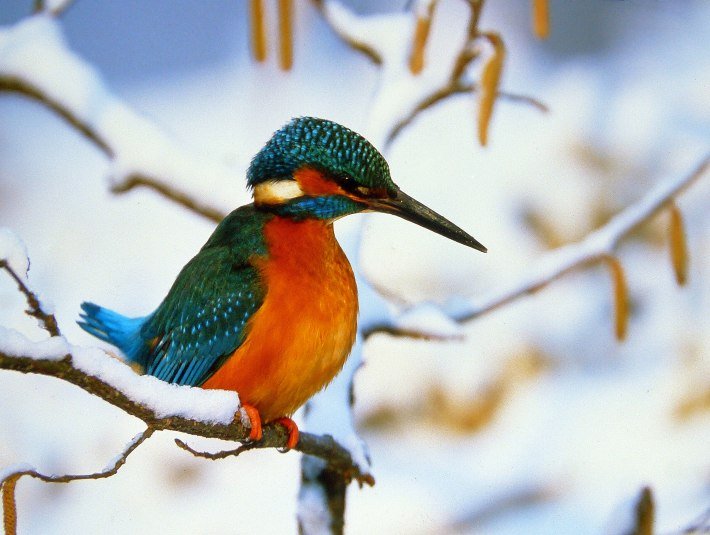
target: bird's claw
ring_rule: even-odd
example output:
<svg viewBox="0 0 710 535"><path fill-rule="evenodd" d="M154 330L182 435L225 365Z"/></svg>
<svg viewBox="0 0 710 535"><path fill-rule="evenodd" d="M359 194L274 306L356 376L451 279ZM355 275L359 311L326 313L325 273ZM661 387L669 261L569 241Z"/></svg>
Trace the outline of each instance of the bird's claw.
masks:
<svg viewBox="0 0 710 535"><path fill-rule="evenodd" d="M256 408L250 404L242 403L242 409L249 420L250 424L250 433L248 438L250 442L260 441L263 435L261 416Z"/></svg>
<svg viewBox="0 0 710 535"><path fill-rule="evenodd" d="M251 443L261 440L263 436L263 426L261 417L257 408L247 403L243 403L241 408L249 421L250 433L248 439ZM282 417L273 421L273 423L282 425L288 433L288 438L285 447L278 450L284 453L296 447L299 440L299 430L296 423L291 419L287 417Z"/></svg>
<svg viewBox="0 0 710 535"><path fill-rule="evenodd" d="M285 453L294 448L295 448L298 443L299 439L299 430L297 424L291 419L287 417L282 417L275 420L274 419L274 423L280 424L286 429L288 433L288 437L287 442L285 447L279 449L280 452Z"/></svg>

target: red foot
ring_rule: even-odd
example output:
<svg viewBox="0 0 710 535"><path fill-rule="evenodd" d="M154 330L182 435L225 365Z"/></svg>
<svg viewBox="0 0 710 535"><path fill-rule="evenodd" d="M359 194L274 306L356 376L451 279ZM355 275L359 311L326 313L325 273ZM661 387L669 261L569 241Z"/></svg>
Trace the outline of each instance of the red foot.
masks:
<svg viewBox="0 0 710 535"><path fill-rule="evenodd" d="M284 452L294 448L295 448L298 443L299 439L299 430L296 423L288 417L282 417L275 420L274 419L274 423L277 423L285 427L289 435Z"/></svg>
<svg viewBox="0 0 710 535"><path fill-rule="evenodd" d="M251 405L246 403L242 403L242 408L246 414L250 421L251 431L250 430L249 441L257 441L261 440L263 434L262 431L262 424L261 417L258 411L255 407Z"/></svg>

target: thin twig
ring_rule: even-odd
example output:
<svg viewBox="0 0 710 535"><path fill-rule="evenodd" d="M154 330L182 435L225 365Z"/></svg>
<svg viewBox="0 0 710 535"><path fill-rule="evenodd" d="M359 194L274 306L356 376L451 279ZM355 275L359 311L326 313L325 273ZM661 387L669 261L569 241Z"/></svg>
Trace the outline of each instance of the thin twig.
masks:
<svg viewBox="0 0 710 535"><path fill-rule="evenodd" d="M49 483L67 483L80 480L95 480L107 478L116 474L125 464L129 456L154 433L155 428L147 427L144 431L135 436L118 456L114 459L112 463L103 470L94 473L82 474L48 475L33 469L22 469L9 473L0 483L0 487L3 487L3 505L6 531L10 535L14 535L13 531L16 530L17 516L15 502L15 486L20 477L27 476Z"/></svg>
<svg viewBox="0 0 710 535"><path fill-rule="evenodd" d="M328 0L311 0L334 32L338 35L340 39L352 49L364 55L376 65L380 66L383 62L382 54L371 44L363 41L357 38L347 31L343 26L336 23L331 15L327 5Z"/></svg>
<svg viewBox="0 0 710 535"><path fill-rule="evenodd" d="M44 311L40 302L35 293L30 290L24 282L15 272L4 259L0 259L0 269L4 269L16 283L21 293L25 296L28 306L26 313L39 321L42 328L48 332L52 336L59 336L61 335L56 318L53 314L49 314Z"/></svg>
<svg viewBox="0 0 710 535"><path fill-rule="evenodd" d="M419 114L453 95L474 94L480 89L478 83L463 83L457 80L451 82L444 86L437 89L426 96L413 106L409 113L393 125L386 137L385 144L385 149L387 149L406 127L410 126ZM527 95L509 93L499 91L496 98L507 100L507 101L529 105L543 113L549 112L549 108L546 104L535 98Z"/></svg>
<svg viewBox="0 0 710 535"><path fill-rule="evenodd" d="M474 95L480 90L479 84L465 80L467 69L472 62L479 58L480 52L477 42L481 37L479 23L484 4L484 0L468 0L470 11L467 27L466 35L456 56L448 78L440 85L412 104L402 116L393 120L391 126L386 130L382 139L383 149L387 150L395 139L413 122L420 113L454 95L463 94ZM391 62L402 60L399 56L385 58L373 43L365 43L357 38L354 32L348 30L328 9L326 0L314 0L314 3L321 13L324 19L344 42L356 50L371 55L374 62L382 71L398 67ZM547 105L530 96L498 91L495 97L530 105L543 112L549 111ZM412 74L411 69L404 69L400 72L402 77L409 75L409 82L414 83L421 83L417 80L419 72ZM416 27L417 15L412 12L412 27ZM339 5L338 9L347 9Z"/></svg>
<svg viewBox="0 0 710 535"><path fill-rule="evenodd" d="M478 58L480 51L476 45L476 40L479 35L479 22L484 3L483 0L468 0L470 11L466 35L452 68L450 82L454 83L461 82L467 68L472 62Z"/></svg>
<svg viewBox="0 0 710 535"><path fill-rule="evenodd" d="M706 173L710 167L710 153L691 172L676 179L661 183L640 200L623 210L603 226L588 235L580 242L561 247L544 255L539 261L517 279L485 295L466 306L451 311L441 310L450 318L460 323L467 322L494 311L522 297L536 293L569 272L596 264L613 256L618 244L638 227L651 219ZM367 331L362 333L365 338L381 332L400 335L391 324L371 325Z"/></svg>
<svg viewBox="0 0 710 535"><path fill-rule="evenodd" d="M28 476L47 482L54 483L66 483L79 480L93 480L107 478L116 474L126 462L128 457L157 430L148 426L144 431L135 436L128 444L126 448L115 458L111 465L100 471L92 473L86 474L46 475L33 469L25 470L18 470L7 475L0 483L12 478Z"/></svg>
<svg viewBox="0 0 710 535"><path fill-rule="evenodd" d="M70 108L53 99L42 90L26 81L16 77L10 76L0 76L0 91L17 93L21 95L35 100L42 104L53 111L63 119L71 126L95 145L107 156L112 159L115 155L114 151L110 146L107 140L101 137L99 133L90 125L74 114Z"/></svg>
<svg viewBox="0 0 710 535"><path fill-rule="evenodd" d="M665 534L663 535L700 535L702 534L707 535L710 531L710 508L708 508L697 517L686 527L674 532Z"/></svg>
<svg viewBox="0 0 710 535"><path fill-rule="evenodd" d="M35 13L46 12L55 17L61 16L65 12L69 9L74 2L71 0L63 0L63 2L57 4L51 8L48 7L46 0L34 0L33 5L33 12Z"/></svg>
<svg viewBox="0 0 710 535"><path fill-rule="evenodd" d="M329 470L342 474L348 482L354 479L361 485L365 484L372 486L376 482L371 474L363 472L353 462L348 452L346 456L341 446L329 435L317 435L301 432L299 436L299 443L295 449L305 454L321 459ZM180 439L174 439L177 446L197 457L215 460L238 456L244 452L264 447L262 441L245 443L234 449L220 451L215 453L196 450Z"/></svg>
<svg viewBox="0 0 710 535"><path fill-rule="evenodd" d="M72 112L72 110L54 99L33 85L18 78L12 77L0 76L0 91L13 92L32 99L42 104L53 111L98 148L110 159L114 159L116 151L94 128ZM219 222L225 217L225 213L214 207L198 201L188 194L176 187L144 174L133 173L120 182L113 184L111 188L112 192L118 194L127 192L135 188L144 187L154 190L170 200L214 222Z"/></svg>
<svg viewBox="0 0 710 535"><path fill-rule="evenodd" d="M112 192L118 194L127 192L135 188L144 187L155 191L164 197L211 221L219 223L227 215L218 209L197 200L190 195L170 185L153 178L138 174L131 174L120 182L112 184L111 189Z"/></svg>
<svg viewBox="0 0 710 535"><path fill-rule="evenodd" d="M562 276L578 268L598 262L613 254L620 241L640 225L648 221L691 185L705 174L710 166L710 155L708 153L692 172L677 179L661 184L636 203L623 210L602 227L591 233L580 242L562 247L545 255L532 270L504 288L494 291L471 305L468 310L455 314L454 319L461 322L472 320L501 307L519 298L536 292Z"/></svg>
<svg viewBox="0 0 710 535"><path fill-rule="evenodd" d="M213 460L223 459L229 457L234 457L238 456L242 453L257 448L257 442L251 442L243 444L237 448L229 450L225 450L214 453L196 450L183 441L176 438L175 442L178 447L188 452L197 457Z"/></svg>
<svg viewBox="0 0 710 535"><path fill-rule="evenodd" d="M548 484L538 484L533 486L514 489L508 494L492 499L475 510L467 513L448 526L447 532L460 533L481 530L488 523L496 520L508 514L514 513L524 508L549 502L559 496L560 492L559 488Z"/></svg>

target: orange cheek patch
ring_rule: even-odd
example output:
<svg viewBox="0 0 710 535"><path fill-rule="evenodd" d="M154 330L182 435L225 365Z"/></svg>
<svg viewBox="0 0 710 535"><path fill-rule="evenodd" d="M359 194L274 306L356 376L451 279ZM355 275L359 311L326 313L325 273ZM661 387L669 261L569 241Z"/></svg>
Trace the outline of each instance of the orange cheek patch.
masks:
<svg viewBox="0 0 710 535"><path fill-rule="evenodd" d="M347 195L345 191L335 182L326 178L322 172L312 168L306 167L294 172L294 177L303 191L307 195L323 195L330 194Z"/></svg>

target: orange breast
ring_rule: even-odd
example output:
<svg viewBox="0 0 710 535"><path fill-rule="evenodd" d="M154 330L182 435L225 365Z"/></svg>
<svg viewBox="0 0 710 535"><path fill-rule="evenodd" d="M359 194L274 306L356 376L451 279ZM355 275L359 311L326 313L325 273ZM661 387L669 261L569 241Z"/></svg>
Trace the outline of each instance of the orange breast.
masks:
<svg viewBox="0 0 710 535"><path fill-rule="evenodd" d="M290 415L330 381L342 367L354 343L357 317L357 293L353 273L348 261L334 237L332 224L322 221L308 221L297 222L277 217L265 225L265 236L270 256L258 265L268 289L263 304L250 320L246 340L203 387L236 390L242 401L252 404L259 410L264 421Z"/></svg>

